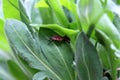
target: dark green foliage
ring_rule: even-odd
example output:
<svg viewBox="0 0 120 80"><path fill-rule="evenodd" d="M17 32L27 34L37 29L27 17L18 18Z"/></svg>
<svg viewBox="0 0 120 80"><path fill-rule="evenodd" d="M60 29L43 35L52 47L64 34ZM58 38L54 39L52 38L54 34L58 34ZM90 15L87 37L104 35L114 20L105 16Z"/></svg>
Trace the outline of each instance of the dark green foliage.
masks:
<svg viewBox="0 0 120 80"><path fill-rule="evenodd" d="M11 52L8 46L4 32L4 29L11 48L14 54L15 59L12 59L13 56L11 55L9 59L7 57L4 62L4 58L0 57L0 79L5 80L9 78L9 80L21 80L21 76L23 80L80 80L115 80L119 78L120 56L120 13L119 0L114 0L114 3L112 0L0 0L0 43L4 42L0 47L5 50ZM66 36L70 39L70 43L63 41L56 41L50 42L51 37L55 36L55 35L63 37ZM8 18L15 18L13 19L6 19ZM6 72L9 74L2 74ZM0 56L4 56L1 53ZM3 1L3 5L2 2Z"/></svg>

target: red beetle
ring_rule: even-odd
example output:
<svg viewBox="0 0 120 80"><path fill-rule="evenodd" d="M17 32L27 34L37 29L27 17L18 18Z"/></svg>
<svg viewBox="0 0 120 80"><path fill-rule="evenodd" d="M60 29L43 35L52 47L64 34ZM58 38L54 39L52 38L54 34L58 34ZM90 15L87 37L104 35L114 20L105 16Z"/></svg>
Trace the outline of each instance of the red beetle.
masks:
<svg viewBox="0 0 120 80"><path fill-rule="evenodd" d="M63 37L58 35L55 35L51 37L50 40L50 44L52 41L61 42L62 42L62 41L70 43L70 39L66 36Z"/></svg>
<svg viewBox="0 0 120 80"><path fill-rule="evenodd" d="M55 35L49 39L53 40L51 41L60 41L58 42L63 41L63 37L58 35Z"/></svg>

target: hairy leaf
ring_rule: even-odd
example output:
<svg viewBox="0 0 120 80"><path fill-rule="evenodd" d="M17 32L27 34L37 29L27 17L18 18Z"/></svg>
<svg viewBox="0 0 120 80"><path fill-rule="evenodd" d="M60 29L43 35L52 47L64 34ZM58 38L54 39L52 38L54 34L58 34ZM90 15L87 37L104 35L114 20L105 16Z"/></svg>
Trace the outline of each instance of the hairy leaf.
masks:
<svg viewBox="0 0 120 80"><path fill-rule="evenodd" d="M100 58L98 56L97 52L95 48L89 41L85 34L82 32L80 32L82 33L78 35L76 46L76 52L75 56L76 68L78 75L79 79L82 80L98 80L102 79L102 67L100 62Z"/></svg>
<svg viewBox="0 0 120 80"><path fill-rule="evenodd" d="M56 43L52 43L48 45L50 36L53 36L55 33L52 31L45 29L45 30L40 29L39 38L38 36L34 36L33 38L32 34L29 31L26 25L20 22L21 21L13 20L7 20L5 26L5 30L10 43L12 47L16 49L21 56L28 62L30 66L36 69L40 70L44 72L51 78L54 80L66 80L64 79L70 80L74 80L74 73L72 65L73 57L73 53L69 45L65 43L60 43L62 44Z"/></svg>
<svg viewBox="0 0 120 80"><path fill-rule="evenodd" d="M67 79L72 80L74 80L74 73L72 65L73 57L73 53L70 47L70 44L63 41L64 42L55 42L54 44L54 41L50 43L49 41L51 40L49 39L55 35L59 35L53 32L48 29L44 29L40 28L40 34L39 32L40 36L40 39L42 39L41 43L43 51L45 51L44 56L46 56L46 58L48 62L48 66L52 68L53 70L54 71L60 75L59 77L63 80Z"/></svg>

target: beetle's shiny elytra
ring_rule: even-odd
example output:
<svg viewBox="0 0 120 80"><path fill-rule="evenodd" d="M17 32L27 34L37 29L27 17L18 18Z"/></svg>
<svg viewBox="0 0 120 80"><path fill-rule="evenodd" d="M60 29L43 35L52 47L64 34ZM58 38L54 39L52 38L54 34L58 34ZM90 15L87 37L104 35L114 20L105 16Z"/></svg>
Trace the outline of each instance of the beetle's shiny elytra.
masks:
<svg viewBox="0 0 120 80"><path fill-rule="evenodd" d="M70 39L66 36L63 37L58 35L55 35L51 37L50 40L50 44L52 41L61 42L63 41L64 42L70 43Z"/></svg>
<svg viewBox="0 0 120 80"><path fill-rule="evenodd" d="M52 37L51 36L51 40L56 41L63 41L63 37L59 36L60 35L56 35Z"/></svg>

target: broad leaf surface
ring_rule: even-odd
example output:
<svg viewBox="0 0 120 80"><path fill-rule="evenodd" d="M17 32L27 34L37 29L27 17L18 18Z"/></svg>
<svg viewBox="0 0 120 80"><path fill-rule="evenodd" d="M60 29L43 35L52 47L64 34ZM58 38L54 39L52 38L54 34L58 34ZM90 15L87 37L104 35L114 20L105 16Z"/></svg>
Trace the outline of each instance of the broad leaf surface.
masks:
<svg viewBox="0 0 120 80"><path fill-rule="evenodd" d="M98 56L97 52L95 48L89 41L85 34L82 32L80 32L82 33L78 35L76 46L76 52L75 56L76 68L78 74L79 80L98 80L102 79L102 68L99 57Z"/></svg>
<svg viewBox="0 0 120 80"><path fill-rule="evenodd" d="M48 45L50 37L51 37L56 34L52 31L45 29L40 29L39 36L40 37L36 36L33 37L31 33L29 31L26 25L20 22L21 21L13 20L7 20L5 26L5 30L10 43L12 47L18 51L19 55L20 55L28 62L30 66L36 69L44 71L48 76L54 80L74 80L74 73L72 65L73 57L73 53L71 49L69 44L63 43L56 43L56 45L53 41L50 45L49 43Z"/></svg>
<svg viewBox="0 0 120 80"><path fill-rule="evenodd" d="M52 43L49 43L50 38L57 34L53 32L48 29L41 29L40 27L40 34L39 32L40 36L40 39L42 39L41 43L40 43L42 46L43 51L45 51L44 56L46 56L47 61L49 62L48 65L50 67L54 70L52 71L56 71L54 72L60 75L59 77L63 80L68 80L66 79L73 80L74 80L74 73L72 65L73 57L73 53L70 47L70 44L63 41L64 42L57 42L57 40L54 44L54 40Z"/></svg>

